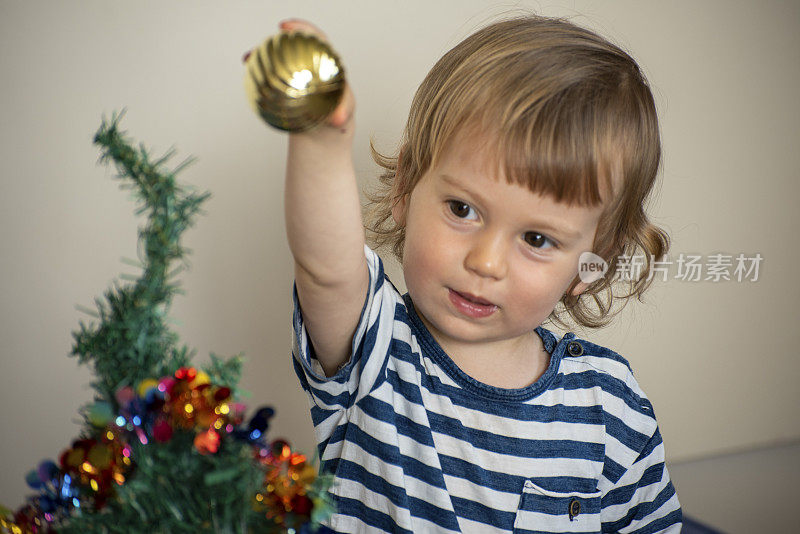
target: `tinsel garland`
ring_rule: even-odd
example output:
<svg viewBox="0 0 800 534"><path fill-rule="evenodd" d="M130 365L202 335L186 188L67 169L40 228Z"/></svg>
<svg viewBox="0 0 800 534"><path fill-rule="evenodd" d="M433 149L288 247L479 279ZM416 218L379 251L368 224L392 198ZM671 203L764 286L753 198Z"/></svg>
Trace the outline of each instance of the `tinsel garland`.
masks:
<svg viewBox="0 0 800 534"><path fill-rule="evenodd" d="M211 363L202 370L190 366L191 352L166 325L166 315L173 296L181 291L175 277L186 264L170 269L172 263L183 259L186 252L179 242L208 195L177 184L175 176L190 160L169 171L163 167L173 151L153 162L143 145L135 149L118 127L123 113L114 113L110 121L104 120L93 141L102 149L101 162L113 160L124 188L133 189L141 204L136 213L147 215L147 225L138 232L142 275L127 286L116 285L105 293L105 300L96 299L97 311L89 311L100 324L80 324L71 354L93 367L95 400L80 410L85 422L81 435L60 456L58 463L46 459L25 478L36 492L15 513L0 506L0 532L17 534L60 533L232 533L326 531L318 524L334 512L330 493L331 475L320 475L304 455L292 451L286 440L266 441L272 407L261 407L245 422L245 406L238 401L242 361L241 354L224 361L211 353Z"/></svg>

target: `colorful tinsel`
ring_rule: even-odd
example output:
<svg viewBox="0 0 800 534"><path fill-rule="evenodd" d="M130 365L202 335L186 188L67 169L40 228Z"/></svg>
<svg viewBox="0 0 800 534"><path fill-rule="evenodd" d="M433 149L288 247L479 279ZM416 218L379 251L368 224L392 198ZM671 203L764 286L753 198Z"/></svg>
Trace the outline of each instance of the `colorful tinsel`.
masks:
<svg viewBox="0 0 800 534"><path fill-rule="evenodd" d="M101 509L114 495L114 487L123 485L129 477L135 476L136 462L129 444L133 439L146 446L150 441L165 443L171 440L175 432L193 432L195 453L204 455L217 453L228 439L242 440L252 444L254 463L263 465L266 474L263 487L253 498L253 508L280 527L297 527L309 522L317 523L331 514L332 507L327 497L310 498L309 489L317 477L316 470L303 455L293 452L285 440L265 441L265 435L274 412L270 407L260 408L243 426L245 406L232 400L229 387L212 384L207 374L192 367L181 367L171 376L141 381L135 389L129 386L118 389L115 396L118 408L115 414L110 403L98 400L83 413L95 432L92 436L78 439L60 455L59 466L48 460L27 475L26 481L37 493L14 513L0 506L0 533L27 534L55 533L60 525L66 524L74 511L81 508Z"/></svg>

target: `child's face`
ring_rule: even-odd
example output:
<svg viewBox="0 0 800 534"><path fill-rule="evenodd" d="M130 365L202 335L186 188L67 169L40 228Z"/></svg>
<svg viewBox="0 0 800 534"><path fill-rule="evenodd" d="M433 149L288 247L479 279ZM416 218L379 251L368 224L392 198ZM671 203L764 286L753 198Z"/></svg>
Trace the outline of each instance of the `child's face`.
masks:
<svg viewBox="0 0 800 534"><path fill-rule="evenodd" d="M471 145L453 142L452 148L444 153L439 164L424 175L409 196L404 197L393 211L394 218L406 227L403 261L404 276L408 290L418 312L435 337L446 350L454 345L504 341L521 341L547 318L578 273L578 258L582 252L591 250L597 226L603 207L570 207L534 193L522 185L511 184ZM582 282L572 291L576 295L587 288Z"/></svg>

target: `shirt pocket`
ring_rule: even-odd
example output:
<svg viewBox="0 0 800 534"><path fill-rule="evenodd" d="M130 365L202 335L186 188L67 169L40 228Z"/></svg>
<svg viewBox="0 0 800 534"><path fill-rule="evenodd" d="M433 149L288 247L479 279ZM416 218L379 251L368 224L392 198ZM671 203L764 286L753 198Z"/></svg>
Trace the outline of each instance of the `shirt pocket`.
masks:
<svg viewBox="0 0 800 534"><path fill-rule="evenodd" d="M530 480L526 480L524 486L514 524L513 534L526 534L534 532L595 533L601 532L601 492L583 493L574 491L560 492L545 489Z"/></svg>

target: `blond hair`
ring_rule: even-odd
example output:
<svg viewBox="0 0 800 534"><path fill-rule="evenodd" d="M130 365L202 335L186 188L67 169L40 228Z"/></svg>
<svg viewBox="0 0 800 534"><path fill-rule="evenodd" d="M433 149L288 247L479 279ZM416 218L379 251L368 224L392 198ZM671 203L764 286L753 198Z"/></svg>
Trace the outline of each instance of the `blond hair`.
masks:
<svg viewBox="0 0 800 534"><path fill-rule="evenodd" d="M456 136L474 134L490 143L486 148L495 156L508 180L569 205L596 206L605 202L592 249L610 265L605 276L591 284L578 298L570 292L580 280L576 277L549 319L565 327L559 316L565 312L582 327L597 328L610 323L613 299L641 298L653 280L648 277L652 260L660 260L670 247L667 232L650 223L644 209L657 175L661 151L659 131L654 100L646 80L635 61L626 52L596 34L562 19L527 15L496 22L477 31L446 53L433 67L416 92L396 156L383 156L371 142L373 159L384 169L377 189L369 193L366 216L368 235L376 247L389 247L398 259L402 259L405 231L392 217L392 207L405 195L410 193L426 171L433 167ZM647 259L639 277L629 281L631 291L619 297L613 293L623 279L619 256L632 256L641 249Z"/></svg>

